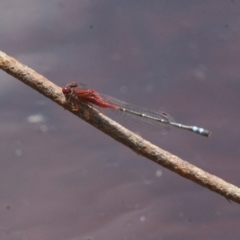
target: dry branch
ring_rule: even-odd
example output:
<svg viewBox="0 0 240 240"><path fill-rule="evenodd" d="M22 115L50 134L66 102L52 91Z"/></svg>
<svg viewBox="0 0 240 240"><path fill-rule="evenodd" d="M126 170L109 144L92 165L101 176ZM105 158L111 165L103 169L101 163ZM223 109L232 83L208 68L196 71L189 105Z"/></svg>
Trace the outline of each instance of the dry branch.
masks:
<svg viewBox="0 0 240 240"><path fill-rule="evenodd" d="M143 156L160 165L184 177L221 195L230 200L240 203L240 189L233 185L228 183L221 179L204 171L168 152L161 149L128 130L99 112L95 110L91 110L88 106L83 105L79 112L74 112L64 104L65 102L65 98L61 91L61 88L57 86L41 75L11 57L0 51L0 68L24 83L63 107L67 109L77 116L97 128L117 141L120 142L131 149L138 154Z"/></svg>

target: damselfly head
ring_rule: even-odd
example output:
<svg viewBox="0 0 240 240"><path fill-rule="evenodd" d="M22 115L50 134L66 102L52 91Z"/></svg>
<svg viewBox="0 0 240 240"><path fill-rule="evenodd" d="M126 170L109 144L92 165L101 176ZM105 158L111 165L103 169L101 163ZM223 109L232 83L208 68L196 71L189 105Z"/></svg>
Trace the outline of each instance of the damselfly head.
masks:
<svg viewBox="0 0 240 240"><path fill-rule="evenodd" d="M74 82L72 82L66 85L66 86L62 88L62 93L65 95L71 95L74 91L76 87L77 89L78 84Z"/></svg>

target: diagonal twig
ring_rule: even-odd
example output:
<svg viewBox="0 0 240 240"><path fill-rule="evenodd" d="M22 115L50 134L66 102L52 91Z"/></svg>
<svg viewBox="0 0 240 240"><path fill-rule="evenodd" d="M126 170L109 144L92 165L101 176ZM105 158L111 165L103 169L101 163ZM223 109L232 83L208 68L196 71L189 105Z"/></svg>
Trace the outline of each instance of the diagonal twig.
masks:
<svg viewBox="0 0 240 240"><path fill-rule="evenodd" d="M72 111L70 107L65 104L65 98L62 93L61 88L57 86L44 77L20 62L0 51L0 68L6 72L50 99L68 110L85 121L97 128L117 141L120 142L131 149L138 154L143 156L156 163L188 179L221 195L230 200L240 203L240 189L237 187L211 174L206 172L170 153L152 144L141 137L133 133L104 115L86 105L83 104L78 112Z"/></svg>

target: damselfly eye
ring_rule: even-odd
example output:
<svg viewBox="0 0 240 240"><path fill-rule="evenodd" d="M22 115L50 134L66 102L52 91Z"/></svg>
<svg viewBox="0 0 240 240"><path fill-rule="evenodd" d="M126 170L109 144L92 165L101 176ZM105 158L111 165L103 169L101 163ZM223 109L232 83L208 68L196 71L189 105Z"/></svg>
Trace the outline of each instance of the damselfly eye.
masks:
<svg viewBox="0 0 240 240"><path fill-rule="evenodd" d="M63 88L62 89L62 93L65 95L67 95L71 93L70 89L69 89L65 87Z"/></svg>

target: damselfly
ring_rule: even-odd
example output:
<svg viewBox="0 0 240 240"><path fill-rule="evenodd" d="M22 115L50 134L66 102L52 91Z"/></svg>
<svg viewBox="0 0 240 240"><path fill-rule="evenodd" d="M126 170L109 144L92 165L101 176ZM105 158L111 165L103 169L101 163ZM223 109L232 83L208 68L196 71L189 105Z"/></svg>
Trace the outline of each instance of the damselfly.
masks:
<svg viewBox="0 0 240 240"><path fill-rule="evenodd" d="M157 130L164 128L168 128L171 126L179 128L188 130L194 132L203 136L210 137L211 132L205 129L195 126L189 126L178 123L168 114L164 112L157 112L138 107L106 95L101 94L92 89L81 88L77 89L78 83L72 82L63 87L62 91L66 98L66 103L71 105L74 111L79 111L79 101L88 104L93 104L98 106L101 108L108 108L120 111L129 117L135 119L137 119L139 123L143 123L150 126L155 128Z"/></svg>

